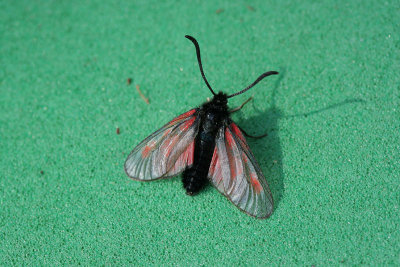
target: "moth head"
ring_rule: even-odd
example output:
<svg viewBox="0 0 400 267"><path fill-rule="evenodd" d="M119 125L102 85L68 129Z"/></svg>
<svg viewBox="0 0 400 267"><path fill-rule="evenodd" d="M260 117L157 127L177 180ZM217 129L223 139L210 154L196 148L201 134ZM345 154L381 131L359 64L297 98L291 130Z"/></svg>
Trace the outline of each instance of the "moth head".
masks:
<svg viewBox="0 0 400 267"><path fill-rule="evenodd" d="M227 95L222 92L220 92L214 96L213 101L216 105L227 105L228 100L227 99Z"/></svg>

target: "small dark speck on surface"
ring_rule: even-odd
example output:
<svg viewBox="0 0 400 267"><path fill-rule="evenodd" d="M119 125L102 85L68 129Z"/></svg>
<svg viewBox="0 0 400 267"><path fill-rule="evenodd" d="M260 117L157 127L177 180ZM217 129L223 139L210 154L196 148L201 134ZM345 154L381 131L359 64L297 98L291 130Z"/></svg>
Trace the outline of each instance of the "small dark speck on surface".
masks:
<svg viewBox="0 0 400 267"><path fill-rule="evenodd" d="M44 173L43 169L42 171L41 169L40 174L43 175Z"/></svg>
<svg viewBox="0 0 400 267"><path fill-rule="evenodd" d="M251 6L247 6L248 10L255 12L253 11L255 11L255 8Z"/></svg>
<svg viewBox="0 0 400 267"><path fill-rule="evenodd" d="M116 129L116 134L119 135L120 133L120 128L118 126Z"/></svg>
<svg viewBox="0 0 400 267"><path fill-rule="evenodd" d="M222 13L223 11L224 13L224 9L217 9L215 13L218 14Z"/></svg>
<svg viewBox="0 0 400 267"><path fill-rule="evenodd" d="M128 78L127 81L127 85L130 85L132 82L132 78Z"/></svg>

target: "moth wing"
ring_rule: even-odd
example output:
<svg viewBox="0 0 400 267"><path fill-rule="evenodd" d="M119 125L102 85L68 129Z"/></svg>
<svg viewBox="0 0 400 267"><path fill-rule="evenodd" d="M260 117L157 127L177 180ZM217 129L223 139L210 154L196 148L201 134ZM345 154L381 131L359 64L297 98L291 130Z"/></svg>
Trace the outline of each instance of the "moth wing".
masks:
<svg viewBox="0 0 400 267"><path fill-rule="evenodd" d="M133 149L126 161L124 167L126 174L133 179L143 181L147 181L174 176L180 173L188 166L193 164L194 143L198 130L200 120L196 113L197 109L193 109L177 117L149 136Z"/></svg>
<svg viewBox="0 0 400 267"><path fill-rule="evenodd" d="M241 210L250 215L260 219L269 217L273 210L273 200L271 192L259 166L254 157L243 135L235 123L231 122L227 127L222 127L219 131L216 138L216 145L213 156L208 175L209 179L213 185L235 205Z"/></svg>

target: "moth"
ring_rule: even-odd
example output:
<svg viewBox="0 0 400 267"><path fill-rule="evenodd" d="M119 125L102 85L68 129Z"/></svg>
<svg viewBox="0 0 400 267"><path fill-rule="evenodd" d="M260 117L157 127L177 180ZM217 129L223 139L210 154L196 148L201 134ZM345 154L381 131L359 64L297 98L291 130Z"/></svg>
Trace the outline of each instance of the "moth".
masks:
<svg viewBox="0 0 400 267"><path fill-rule="evenodd" d="M129 155L124 165L125 172L130 178L140 181L148 181L172 177L182 173L183 186L187 194L191 196L199 192L208 181L242 211L257 218L266 218L270 216L273 210L273 199L265 178L244 136L252 137L242 129L230 118L231 114L241 109L251 98L239 107L232 109L228 109L228 99L243 93L251 88L267 76L279 74L275 71L265 72L246 88L236 93L229 95L222 92L216 94L206 79L202 65L199 44L191 35L184 36L194 44L200 71L205 83L213 95L212 99L195 108L180 115L149 136L133 149Z"/></svg>

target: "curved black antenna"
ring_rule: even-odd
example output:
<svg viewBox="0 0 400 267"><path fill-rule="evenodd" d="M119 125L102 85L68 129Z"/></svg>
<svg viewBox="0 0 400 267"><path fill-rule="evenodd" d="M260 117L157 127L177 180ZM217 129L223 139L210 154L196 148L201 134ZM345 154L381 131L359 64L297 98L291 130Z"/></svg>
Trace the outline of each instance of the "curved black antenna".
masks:
<svg viewBox="0 0 400 267"><path fill-rule="evenodd" d="M201 74L208 88L209 88L213 95L217 95L215 93L208 82L205 76L202 65L201 61L200 50L199 45L197 41L194 37L187 35L185 35L186 38L193 42L194 45L196 49L197 58Z"/></svg>
<svg viewBox="0 0 400 267"><path fill-rule="evenodd" d="M275 71L268 71L259 76L253 83L244 89L234 94L228 96L227 98L228 98L241 94L250 89L263 79L268 76L273 75L275 75L279 73Z"/></svg>

